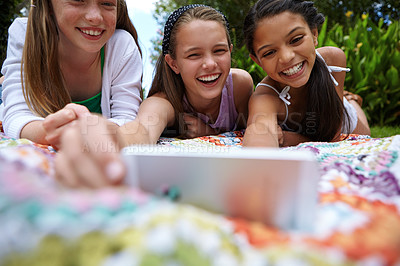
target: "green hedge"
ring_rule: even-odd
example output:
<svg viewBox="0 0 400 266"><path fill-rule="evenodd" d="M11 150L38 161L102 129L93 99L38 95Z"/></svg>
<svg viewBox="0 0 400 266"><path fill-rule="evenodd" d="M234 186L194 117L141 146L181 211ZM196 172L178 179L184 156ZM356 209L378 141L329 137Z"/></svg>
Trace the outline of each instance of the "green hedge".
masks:
<svg viewBox="0 0 400 266"><path fill-rule="evenodd" d="M360 18L356 19L354 28L346 28L336 23L329 31L327 31L327 20L320 31L318 40L320 46L335 46L343 49L347 57L347 64L351 71L346 76L345 89L358 94L364 99L363 108L370 124L379 126L386 125L400 125L400 82L399 78L400 66L400 28L399 21L392 22L389 26L383 24L382 19L377 26L369 19L367 15L364 15ZM252 75L255 85L266 75L262 69L249 58L247 49L244 47L239 47L234 50L232 61L232 66L245 69Z"/></svg>
<svg viewBox="0 0 400 266"><path fill-rule="evenodd" d="M334 46L339 47L344 50L347 58L347 65L352 69L346 76L345 89L358 94L364 99L364 103L363 107L370 124L382 126L385 125L400 125L400 82L399 78L400 64L400 28L399 21L395 21L388 26L384 26L383 20L379 21L379 25L375 25L366 15L356 21L355 27L347 29L349 33L345 34L343 26L337 24L330 30L326 32L326 22L320 31L319 40L319 45L324 46Z"/></svg>

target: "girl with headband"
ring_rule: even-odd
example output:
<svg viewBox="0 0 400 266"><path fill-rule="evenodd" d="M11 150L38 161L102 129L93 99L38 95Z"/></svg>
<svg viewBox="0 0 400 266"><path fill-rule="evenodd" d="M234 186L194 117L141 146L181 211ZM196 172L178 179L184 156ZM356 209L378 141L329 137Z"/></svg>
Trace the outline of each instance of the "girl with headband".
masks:
<svg viewBox="0 0 400 266"><path fill-rule="evenodd" d="M245 70L231 69L231 56L232 46L228 31L228 23L224 15L210 7L202 5L190 5L179 8L170 15L165 25L162 52L157 62L154 79L147 99L143 101L139 109L137 118L114 132L100 136L90 134L102 130L107 131L100 121L95 127L88 127L88 135L79 136L79 131L70 131L63 135L63 142L68 143L67 147L57 154L56 167L59 179L72 186L81 185L101 186L120 181L124 173L124 168L118 154L119 147L129 144L155 144L165 129L172 129L180 137L189 138L220 133L246 127L248 101L253 89L253 82L251 77ZM95 151L101 142L100 146L111 147L109 152ZM79 143L85 147L87 152L79 153L82 149ZM92 173L86 169L93 169ZM79 144L74 146L70 143ZM85 160L85 165L81 164Z"/></svg>
<svg viewBox="0 0 400 266"><path fill-rule="evenodd" d="M157 125L142 124L149 133L142 136L144 142L155 143L166 126L172 128L178 136L189 138L220 133L246 127L247 111L247 103L253 87L252 79L245 70L230 69L232 44L229 37L228 23L224 15L212 8L201 5L189 5L178 9L170 15L165 26L162 53L157 62L155 75L148 99L140 108L138 122L150 120L148 116L162 118Z"/></svg>
<svg viewBox="0 0 400 266"><path fill-rule="evenodd" d="M251 9L245 19L244 26L244 34L250 56L268 74L257 86L249 104L249 120L244 139L244 145L253 146L285 146L294 145L304 141L331 141L338 140L341 133L370 134L368 123L364 113L358 104L354 101L348 102L343 96L345 73L350 70L346 68L346 58L344 53L341 49L333 47L324 47L315 49L318 43L318 28L324 21L324 16L318 12L311 1L287 0L259 0Z"/></svg>
<svg viewBox="0 0 400 266"><path fill-rule="evenodd" d="M41 144L50 144L58 148L61 134L69 124L80 117L90 117L92 113L98 113L109 119L110 125L117 127L135 119L141 100L141 87L142 67L141 52L138 45L137 33L128 15L125 0L101 0L80 1L58 0L33 0L28 18L18 18L10 25L7 54L2 70L5 77L3 85L3 104L0 110L0 115L6 135L16 138L26 138Z"/></svg>

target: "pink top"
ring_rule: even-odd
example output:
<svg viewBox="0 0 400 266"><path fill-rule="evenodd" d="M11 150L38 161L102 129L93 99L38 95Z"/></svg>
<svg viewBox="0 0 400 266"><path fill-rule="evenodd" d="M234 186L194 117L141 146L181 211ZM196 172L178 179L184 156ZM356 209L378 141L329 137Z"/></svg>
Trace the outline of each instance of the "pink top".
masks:
<svg viewBox="0 0 400 266"><path fill-rule="evenodd" d="M229 73L225 84L222 91L221 101L220 105L219 114L215 122L211 123L210 119L207 115L200 113L195 112L192 107L188 102L186 96L184 96L183 103L184 111L188 113L193 114L201 119L204 123L208 124L211 128L215 128L223 130L230 131L235 130L237 125L236 123L238 116L238 112L237 112L234 100L233 87L232 73Z"/></svg>

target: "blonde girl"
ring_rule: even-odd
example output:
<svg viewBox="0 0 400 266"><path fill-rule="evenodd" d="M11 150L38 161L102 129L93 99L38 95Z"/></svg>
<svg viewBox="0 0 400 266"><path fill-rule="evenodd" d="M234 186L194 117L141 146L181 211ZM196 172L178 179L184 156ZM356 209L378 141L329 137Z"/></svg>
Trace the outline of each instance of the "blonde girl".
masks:
<svg viewBox="0 0 400 266"><path fill-rule="evenodd" d="M109 119L112 125L119 126L135 118L141 99L142 60L136 31L128 16L125 0L85 0L81 1L65 0L33 0L28 18L17 18L10 27L7 56L2 69L5 79L3 85L3 104L0 112L5 132L8 136L18 138L27 138L38 143L58 146L60 136L67 125L81 116L86 116L91 113L98 113Z"/></svg>

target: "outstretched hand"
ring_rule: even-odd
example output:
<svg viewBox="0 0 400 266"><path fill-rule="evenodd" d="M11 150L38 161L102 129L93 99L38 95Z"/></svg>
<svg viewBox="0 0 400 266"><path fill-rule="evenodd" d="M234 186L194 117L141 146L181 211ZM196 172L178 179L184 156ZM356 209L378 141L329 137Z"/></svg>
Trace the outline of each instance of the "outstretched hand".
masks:
<svg viewBox="0 0 400 266"><path fill-rule="evenodd" d="M81 105L71 103L66 105L63 109L60 110L55 113L48 115L43 122L43 127L46 133L45 140L56 149L59 149L61 134L65 131L67 126L73 121L90 114L89 110L85 107Z"/></svg>
<svg viewBox="0 0 400 266"><path fill-rule="evenodd" d="M119 184L125 176L126 169L120 157L119 152L122 146L118 136L118 126L99 116L95 115L89 114L71 123L62 133L60 149L56 156L55 161L56 179L66 186L73 187L87 187L96 188Z"/></svg>

